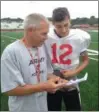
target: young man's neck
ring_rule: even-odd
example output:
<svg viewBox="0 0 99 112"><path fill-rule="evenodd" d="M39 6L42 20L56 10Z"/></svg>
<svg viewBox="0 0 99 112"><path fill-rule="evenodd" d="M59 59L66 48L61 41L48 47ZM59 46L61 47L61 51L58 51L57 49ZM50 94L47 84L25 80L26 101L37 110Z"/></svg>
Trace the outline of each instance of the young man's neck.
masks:
<svg viewBox="0 0 99 112"><path fill-rule="evenodd" d="M63 37L63 36L61 36L57 33L55 29L54 30L55 34L60 38L64 38ZM68 36L69 35L69 31L68 34L64 36L64 37Z"/></svg>
<svg viewBox="0 0 99 112"><path fill-rule="evenodd" d="M57 33L55 29L54 30L55 34L60 38L62 38L62 36L61 36Z"/></svg>

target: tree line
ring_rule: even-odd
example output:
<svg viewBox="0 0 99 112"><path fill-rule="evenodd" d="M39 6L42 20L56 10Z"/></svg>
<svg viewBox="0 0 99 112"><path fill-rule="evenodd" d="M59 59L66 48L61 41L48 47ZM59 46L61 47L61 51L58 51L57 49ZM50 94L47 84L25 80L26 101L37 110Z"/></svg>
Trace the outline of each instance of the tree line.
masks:
<svg viewBox="0 0 99 112"><path fill-rule="evenodd" d="M77 24L75 25L83 24L87 24L91 25L98 24L99 18L94 17L96 16L91 16L90 18L86 18L86 17L81 18L71 19L71 24L73 25ZM23 19L19 18L13 18L7 17L9 18L1 18L1 22L5 22L9 23L14 22L23 22ZM52 18L50 17L48 17L49 21L52 21Z"/></svg>

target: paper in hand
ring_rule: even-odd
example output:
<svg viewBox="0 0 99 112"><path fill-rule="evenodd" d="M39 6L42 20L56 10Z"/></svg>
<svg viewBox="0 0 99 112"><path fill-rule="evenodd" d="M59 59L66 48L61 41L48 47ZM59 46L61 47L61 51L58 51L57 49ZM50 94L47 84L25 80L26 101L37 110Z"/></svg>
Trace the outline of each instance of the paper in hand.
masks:
<svg viewBox="0 0 99 112"><path fill-rule="evenodd" d="M87 80L88 74L87 72L84 77L79 79L73 80L71 80L67 83L65 84L69 86L75 84L82 82Z"/></svg>

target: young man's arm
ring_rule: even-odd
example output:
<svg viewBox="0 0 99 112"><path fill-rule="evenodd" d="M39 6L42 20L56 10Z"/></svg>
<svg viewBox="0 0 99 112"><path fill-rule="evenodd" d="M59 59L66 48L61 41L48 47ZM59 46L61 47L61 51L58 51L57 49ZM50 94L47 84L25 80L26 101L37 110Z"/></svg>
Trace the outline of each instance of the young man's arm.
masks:
<svg viewBox="0 0 99 112"><path fill-rule="evenodd" d="M89 61L88 57L87 50L90 44L91 40L91 39L90 35L86 32L82 30L78 30L78 33L81 38L80 39L80 47L79 45L80 49L80 52L79 50L82 61L80 65L74 70L71 70L64 72L64 76L66 77L70 77L74 76L78 74L88 65Z"/></svg>
<svg viewBox="0 0 99 112"><path fill-rule="evenodd" d="M70 77L74 76L78 74L85 68L86 68L87 64L88 66L89 60L88 56L87 51L85 51L81 53L81 59L82 61L80 65L74 70L68 70L63 72L63 76L66 77Z"/></svg>

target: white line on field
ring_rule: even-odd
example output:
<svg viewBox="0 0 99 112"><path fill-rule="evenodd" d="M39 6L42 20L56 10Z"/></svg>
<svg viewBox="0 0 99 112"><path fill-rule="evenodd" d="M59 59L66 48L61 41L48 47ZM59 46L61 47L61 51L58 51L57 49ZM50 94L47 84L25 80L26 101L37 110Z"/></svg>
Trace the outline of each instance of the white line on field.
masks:
<svg viewBox="0 0 99 112"><path fill-rule="evenodd" d="M97 61L99 60L94 58L89 57L89 59L91 59Z"/></svg>
<svg viewBox="0 0 99 112"><path fill-rule="evenodd" d="M97 53L98 55L98 51L96 50L87 49L88 52Z"/></svg>
<svg viewBox="0 0 99 112"><path fill-rule="evenodd" d="M98 30L89 30L89 32L98 32Z"/></svg>
<svg viewBox="0 0 99 112"><path fill-rule="evenodd" d="M92 53L88 53L88 55L98 56L97 55L99 54Z"/></svg>
<svg viewBox="0 0 99 112"><path fill-rule="evenodd" d="M0 35L6 37L13 39L18 39L7 35Z"/></svg>
<svg viewBox="0 0 99 112"><path fill-rule="evenodd" d="M99 43L99 42L90 42L93 43Z"/></svg>

